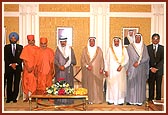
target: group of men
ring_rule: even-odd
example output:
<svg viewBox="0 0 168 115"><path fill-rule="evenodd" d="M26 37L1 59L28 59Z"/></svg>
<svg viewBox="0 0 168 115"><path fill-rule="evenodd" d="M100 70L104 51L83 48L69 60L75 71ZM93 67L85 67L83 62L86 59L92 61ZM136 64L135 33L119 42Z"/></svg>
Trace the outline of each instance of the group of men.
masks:
<svg viewBox="0 0 168 115"><path fill-rule="evenodd" d="M164 47L159 44L160 37L159 34L152 34L152 44L147 46L143 42L143 38L140 33L136 33L133 37L133 42L129 43L128 47L124 47L122 44L122 40L118 37L113 37L111 45L107 51L105 58L101 48L96 45L96 37L89 37L87 46L83 49L81 57L82 79L82 87L88 89L88 103L91 104L97 103L100 104L104 102L103 83L104 79L106 79L106 101L110 106L111 104L118 105L123 105L125 102L129 105L142 105L146 98L146 83L148 80L149 88L149 100L154 100L155 80L156 82L156 99L159 100L161 99L161 85L163 72L164 56ZM7 99L6 103L9 103L10 101L17 102L16 98L18 94L22 68L22 60L23 62L23 68L22 81L23 91L26 96L24 101L28 101L28 97L35 93L38 94L44 94L47 87L51 86L54 76L56 80L63 77L65 81L69 83L71 87L74 87L73 72L73 66L76 65L76 59L75 54L71 46L67 46L67 37L60 37L59 40L58 45L54 54L53 50L47 47L48 40L44 37L40 38L40 47L35 46L35 42L34 35L27 35L28 45L24 47L15 43L19 40L18 33L13 32L9 35L10 43L12 44L5 45L4 55L5 63L5 76L7 79ZM74 100L66 99L56 99L55 102L57 104L72 104ZM15 55L12 54L13 44L16 44L16 48ZM13 79L14 77L14 90L12 90L12 85ZM152 48L156 45L155 49Z"/></svg>
<svg viewBox="0 0 168 115"><path fill-rule="evenodd" d="M159 34L152 34L152 44L146 46L143 42L143 36L139 33L134 34L136 35L132 35L132 40L129 40L127 48L123 46L121 38L115 36L112 40L112 44L108 49L106 53L105 58L103 58L103 53L100 47L96 46L96 37L89 37L88 44L83 50L81 58L82 76L82 87L87 88L88 90L88 104L92 104L96 103L97 104L103 103L104 98L103 97L103 79L106 78L105 87L106 96L106 101L110 106L111 104L118 105L122 105L125 103L128 105L136 105L141 106L146 100L146 82L149 86L149 96L148 100L151 101L155 99L155 81L156 83L156 100L161 100L161 88L163 72L164 56L164 47L159 44L160 38ZM155 45L157 48L153 48Z"/></svg>
<svg viewBox="0 0 168 115"><path fill-rule="evenodd" d="M60 77L64 77L72 87L73 85L73 76L72 78L73 70L73 65L76 65L76 59L74 55L74 53L72 49L66 45L66 39L68 38L60 38L60 43L57 48L55 53L54 55L54 51L51 48L47 47L48 39L44 37L40 37L40 47L36 46L35 43L35 39L34 35L27 35L27 39L28 43L27 45L23 47L22 45L17 44L18 39L19 41L19 36L16 32L12 32L9 36L10 44L5 45L4 49L5 71L5 83L7 80L7 98L6 103L10 103L12 100L15 104L17 102L17 98L19 90L20 79L22 79L22 87L24 95L23 100L25 102L27 102L29 98L32 94L41 94L41 95L46 93L46 88L51 86L54 77L54 75L57 80ZM13 85L13 80L14 81L14 87ZM23 62L23 66L22 68L22 64Z"/></svg>

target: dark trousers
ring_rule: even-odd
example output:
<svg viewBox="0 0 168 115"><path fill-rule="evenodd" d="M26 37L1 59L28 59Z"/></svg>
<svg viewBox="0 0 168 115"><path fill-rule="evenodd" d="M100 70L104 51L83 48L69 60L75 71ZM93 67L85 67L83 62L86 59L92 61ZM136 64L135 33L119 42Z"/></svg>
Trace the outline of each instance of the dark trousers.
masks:
<svg viewBox="0 0 168 115"><path fill-rule="evenodd" d="M6 88L7 80L6 74L4 74L4 96L6 96L5 93Z"/></svg>
<svg viewBox="0 0 168 115"><path fill-rule="evenodd" d="M156 82L156 100L161 100L161 92L162 88L161 90L162 80L162 76L160 76L156 74L150 72L149 79L148 78L149 90L149 100L153 100L154 98L155 84Z"/></svg>
<svg viewBox="0 0 168 115"><path fill-rule="evenodd" d="M9 101L16 100L17 97L19 92L19 87L21 75L21 72L17 72L16 71L6 74L7 80L7 100Z"/></svg>

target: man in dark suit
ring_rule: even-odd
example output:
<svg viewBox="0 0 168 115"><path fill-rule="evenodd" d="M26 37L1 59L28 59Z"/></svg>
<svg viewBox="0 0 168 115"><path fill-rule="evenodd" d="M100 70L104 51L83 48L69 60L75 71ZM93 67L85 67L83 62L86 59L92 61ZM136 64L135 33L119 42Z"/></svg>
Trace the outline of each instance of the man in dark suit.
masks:
<svg viewBox="0 0 168 115"><path fill-rule="evenodd" d="M4 50L5 69L5 74L7 81L7 98L6 103L10 103L10 101L13 101L15 103L17 102L17 98L19 91L19 87L21 75L22 69L22 60L19 58L22 51L23 47L22 45L17 44L18 39L19 41L19 35L15 32L11 32L9 36L10 44L5 45Z"/></svg>
<svg viewBox="0 0 168 115"><path fill-rule="evenodd" d="M164 56L164 46L163 46L159 44L160 40L160 35L155 33L155 34L152 35L152 44L151 44L147 46L149 55L150 57L150 61L149 63L150 69L148 82L149 86L149 99L148 99L149 101L154 100L154 96L155 84L156 81L156 100L161 100L161 88L163 72Z"/></svg>

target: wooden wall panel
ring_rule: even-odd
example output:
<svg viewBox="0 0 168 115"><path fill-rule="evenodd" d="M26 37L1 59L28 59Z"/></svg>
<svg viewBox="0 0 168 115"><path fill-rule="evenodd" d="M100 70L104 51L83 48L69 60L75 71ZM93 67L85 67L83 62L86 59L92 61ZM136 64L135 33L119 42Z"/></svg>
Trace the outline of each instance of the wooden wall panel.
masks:
<svg viewBox="0 0 168 115"><path fill-rule="evenodd" d="M123 38L122 33L122 28L125 27L139 27L139 32L142 34L144 42L146 45L150 44L151 40L150 37L151 39L151 34L150 36L151 30L151 19L149 18L110 18L110 44L108 45L111 45L112 41L111 43L111 39L115 36L118 36L122 38Z"/></svg>
<svg viewBox="0 0 168 115"><path fill-rule="evenodd" d="M4 4L4 11L7 12L18 12L19 10L19 4Z"/></svg>
<svg viewBox="0 0 168 115"><path fill-rule="evenodd" d="M110 12L151 12L151 5L145 5L141 4L143 5L131 4L111 4L110 7Z"/></svg>
<svg viewBox="0 0 168 115"><path fill-rule="evenodd" d="M90 5L88 4L40 4L39 7L39 11L42 12L90 12Z"/></svg>
<svg viewBox="0 0 168 115"><path fill-rule="evenodd" d="M11 32L17 32L19 35L19 17L5 17L4 20L4 25L6 28L6 44L10 43L9 42L9 38L8 37ZM20 38L18 39L22 39L24 38Z"/></svg>

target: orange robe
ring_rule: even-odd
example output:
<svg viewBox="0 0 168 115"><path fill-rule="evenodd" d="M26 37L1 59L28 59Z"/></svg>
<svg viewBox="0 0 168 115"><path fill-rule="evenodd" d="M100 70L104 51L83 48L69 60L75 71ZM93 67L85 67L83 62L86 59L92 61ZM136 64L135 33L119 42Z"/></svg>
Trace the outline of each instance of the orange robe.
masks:
<svg viewBox="0 0 168 115"><path fill-rule="evenodd" d="M52 80L54 76L54 51L50 48L47 47L46 49L39 48L37 56L36 55L37 61L36 71L37 75L37 92L38 94L42 94L45 93L46 87L50 87L52 84Z"/></svg>
<svg viewBox="0 0 168 115"><path fill-rule="evenodd" d="M23 71L22 82L23 91L27 96L29 91L32 93L34 93L36 90L37 83L36 82L36 78L34 74L34 70L36 63L35 57L37 52L38 47L36 46L26 45L23 49L21 54L20 56L21 60L22 58L24 62L24 67ZM28 72L28 68L33 68L32 72Z"/></svg>

